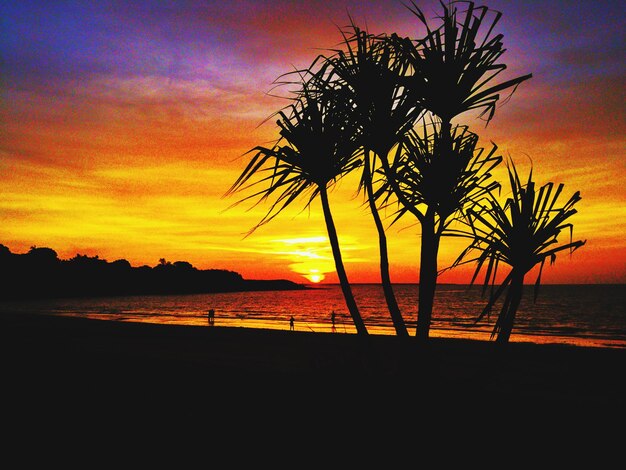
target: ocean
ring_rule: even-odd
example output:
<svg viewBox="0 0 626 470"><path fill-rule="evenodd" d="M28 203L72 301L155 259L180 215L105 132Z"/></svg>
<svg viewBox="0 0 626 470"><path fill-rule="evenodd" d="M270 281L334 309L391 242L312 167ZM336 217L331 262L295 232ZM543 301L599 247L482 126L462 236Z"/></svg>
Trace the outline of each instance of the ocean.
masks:
<svg viewBox="0 0 626 470"><path fill-rule="evenodd" d="M332 332L331 313L336 312L336 333L352 334L356 332L344 301L339 285L320 285L308 290L270 291L182 295L75 298L0 302L0 311L29 312L94 318L107 320L208 326L208 309L215 309L214 326L281 329L289 330L289 319L293 314L295 330L315 332ZM557 343L596 347L626 348L626 285L585 285L541 285L537 300L533 303L533 286L526 286L510 342ZM476 319L486 302L479 286L451 285L438 285L436 295L430 337L451 337L488 340L498 312L497 305L491 315L476 323ZM377 284L355 284L352 288L366 326L371 334L395 334L386 306L381 286ZM396 296L411 336L415 334L419 287L415 284L400 284L395 286Z"/></svg>

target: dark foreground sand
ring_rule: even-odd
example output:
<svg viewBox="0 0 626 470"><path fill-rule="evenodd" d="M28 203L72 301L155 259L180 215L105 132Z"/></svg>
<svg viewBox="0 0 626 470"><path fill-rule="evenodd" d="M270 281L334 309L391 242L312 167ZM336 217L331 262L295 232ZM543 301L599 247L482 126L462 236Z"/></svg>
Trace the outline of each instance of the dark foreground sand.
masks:
<svg viewBox="0 0 626 470"><path fill-rule="evenodd" d="M480 434L487 423L501 430L503 423L533 422L536 430L549 434L556 424L573 432L603 433L618 427L623 436L626 396L626 349L583 348L570 346L511 343L505 351L496 350L494 343L466 340L432 339L426 348L402 343L394 336L371 336L365 341L354 335L218 327L199 327L112 322L75 318L5 313L1 313L2 335L4 423L31 428L63 422L79 429L114 425L121 429L145 429L167 423L184 433L198 427L219 427L220 433L267 432L274 420L285 432L322 427L333 435L349 429L372 433L374 428L391 432L401 422L414 427L436 422L447 426L446 436L455 430L454 417L469 416ZM490 441L497 432L488 432L484 438Z"/></svg>

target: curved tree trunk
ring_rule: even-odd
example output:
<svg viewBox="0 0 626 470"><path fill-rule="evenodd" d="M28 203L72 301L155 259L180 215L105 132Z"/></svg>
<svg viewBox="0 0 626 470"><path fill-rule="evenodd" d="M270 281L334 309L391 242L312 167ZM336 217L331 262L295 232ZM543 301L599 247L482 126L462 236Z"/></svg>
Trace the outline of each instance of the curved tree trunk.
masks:
<svg viewBox="0 0 626 470"><path fill-rule="evenodd" d="M335 263L337 273L340 283L346 304L356 328L358 335L368 335L367 330L359 311L351 289L343 263L336 230L330 209L326 187L320 187L320 197L329 238Z"/></svg>
<svg viewBox="0 0 626 470"><path fill-rule="evenodd" d="M440 236L436 233L435 226L435 215L433 210L429 209L423 219L421 225L422 230L421 247L421 253L419 277L419 288L418 309L416 333L417 341L424 342L428 340L437 281L437 260Z"/></svg>
<svg viewBox="0 0 626 470"><path fill-rule="evenodd" d="M408 337L408 332L394 293L390 277L387 241L385 231L375 203L372 182L372 176L370 170L370 164L369 151L365 150L364 173L363 179L370 209L378 233L381 282L385 298L395 331L397 336L404 337Z"/></svg>
<svg viewBox="0 0 626 470"><path fill-rule="evenodd" d="M515 316L521 302L523 291L524 274L514 272L510 284L505 304L508 304L506 309L502 311L496 323L499 327L496 343L501 344L499 345L508 344L514 324Z"/></svg>

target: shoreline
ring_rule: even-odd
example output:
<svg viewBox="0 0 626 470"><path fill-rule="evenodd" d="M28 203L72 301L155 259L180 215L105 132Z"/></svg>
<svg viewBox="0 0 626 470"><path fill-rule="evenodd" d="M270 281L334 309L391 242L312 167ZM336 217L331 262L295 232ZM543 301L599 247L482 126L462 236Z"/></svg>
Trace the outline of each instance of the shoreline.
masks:
<svg viewBox="0 0 626 470"><path fill-rule="evenodd" d="M18 403L37 416L53 415L63 403L65 420L73 411L89 409L103 419L162 419L191 420L203 416L215 416L220 406L230 407L248 416L288 408L315 419L319 411L341 405L348 411L364 407L372 412L388 411L393 400L410 414L418 412L421 399L440 412L481 412L502 409L522 417L528 412L573 413L576 419L605 419L625 412L626 382L626 349L589 347L555 344L510 343L504 352L496 349L493 342L466 339L432 338L424 348L390 335L370 335L365 339L356 335L232 327L134 323L50 315L1 312L3 356L7 364L4 373L8 403Z"/></svg>
<svg viewBox="0 0 626 470"><path fill-rule="evenodd" d="M586 348L615 349L626 349L626 341L613 337L594 335L574 335L537 333L518 331L514 330L509 343L531 343L541 345L566 345ZM51 313L35 310L20 310L4 309L0 306L0 316L3 311L15 314L56 316L114 322L169 325L197 327L207 327L207 315L178 318L174 316L166 321L155 321L139 316L127 316L119 318L112 318L108 315L96 313ZM266 319L250 317L239 317L235 318L221 315L214 321L214 326L222 328L242 328L258 330L287 331L291 329L288 320ZM450 328L432 326L430 332L430 338L436 341L440 339L465 340L484 342L491 342L491 329L462 327ZM295 320L295 331L328 334L348 334L357 335L354 326L341 321L333 332L330 322L322 322ZM368 333L372 336L397 336L393 326L374 325L368 325ZM415 337L414 324L409 330L409 336Z"/></svg>

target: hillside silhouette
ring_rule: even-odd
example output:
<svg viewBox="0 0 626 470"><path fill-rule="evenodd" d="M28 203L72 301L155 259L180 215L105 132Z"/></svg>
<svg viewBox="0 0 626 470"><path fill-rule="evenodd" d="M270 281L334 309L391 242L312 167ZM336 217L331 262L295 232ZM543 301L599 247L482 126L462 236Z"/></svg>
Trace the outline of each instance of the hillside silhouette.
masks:
<svg viewBox="0 0 626 470"><path fill-rule="evenodd" d="M147 266L133 267L125 258L109 262L96 256L78 255L68 260L59 259L55 250L45 247L32 247L26 254L16 254L0 243L0 300L76 297L210 293L267 290L283 290L306 289L306 286L287 280L245 280L240 273L227 270L215 269L199 270L186 261L167 262L164 258L154 267Z"/></svg>

